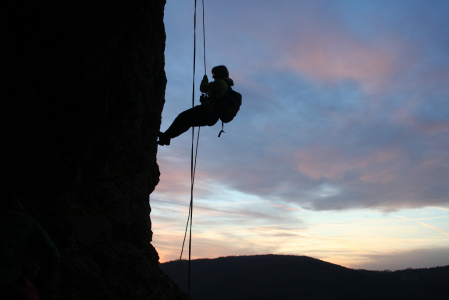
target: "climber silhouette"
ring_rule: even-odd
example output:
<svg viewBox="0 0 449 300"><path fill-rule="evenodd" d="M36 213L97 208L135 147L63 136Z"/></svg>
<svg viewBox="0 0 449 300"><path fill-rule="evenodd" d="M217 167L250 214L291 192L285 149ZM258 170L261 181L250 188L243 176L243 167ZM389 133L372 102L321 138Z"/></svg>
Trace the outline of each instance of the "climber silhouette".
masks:
<svg viewBox="0 0 449 300"><path fill-rule="evenodd" d="M17 200L5 200L0 202L0 299L20 299L35 300L39 299L39 291L45 288L55 273L59 265L59 253L57 249L42 226L33 218L25 214L21 203ZM34 285L24 276L22 268L23 257L27 249L42 259L40 271L34 281Z"/></svg>
<svg viewBox="0 0 449 300"><path fill-rule="evenodd" d="M228 69L223 65L212 68L212 77L216 80L209 83L207 75L204 75L203 79L200 85L200 91L207 94L207 96L201 96L201 104L187 110L179 114L168 129L164 132L159 132L159 145L170 145L170 140L178 136L187 131L190 127L207 126L212 126L216 124L219 118L219 114L216 101L225 95L229 87L234 85L233 80L229 78L229 74Z"/></svg>

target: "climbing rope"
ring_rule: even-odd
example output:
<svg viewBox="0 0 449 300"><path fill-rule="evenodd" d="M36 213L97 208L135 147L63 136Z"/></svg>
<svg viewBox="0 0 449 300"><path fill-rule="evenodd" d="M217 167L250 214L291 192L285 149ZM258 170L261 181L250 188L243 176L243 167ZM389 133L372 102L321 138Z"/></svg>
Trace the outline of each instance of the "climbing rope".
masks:
<svg viewBox="0 0 449 300"><path fill-rule="evenodd" d="M198 134L196 142L195 156L194 153L194 139L195 131L193 126L192 128L192 135L191 158L191 182L190 197L189 214L187 222L187 226L189 227L189 248L188 271L188 293L190 296L191 278L191 255L192 233L193 211L193 192L195 177L197 159L199 138L200 132L200 127L198 127ZM192 100L192 108L194 107L195 101L195 80L196 58L196 14L197 0L195 0L194 19L194 48L193 71L193 77ZM203 24L203 42L204 64L204 70L206 75L206 58L205 35L205 25L204 0L202 0L202 8L203 16L202 14ZM183 245L184 247L185 236L184 237Z"/></svg>
<svg viewBox="0 0 449 300"><path fill-rule="evenodd" d="M190 296L191 268L191 251L192 231L193 209L193 191L195 178L198 149L199 138L200 132L200 127L198 127L198 135L197 135L195 151L194 152L194 148L195 132L194 127L192 127L192 134L191 157L191 180L190 197L189 212L184 236L179 259L174 271L171 274L175 273L182 259L182 257L188 229L189 231L189 248L188 271L188 293ZM195 105L195 81L196 59L196 22L197 0L195 0L194 9L194 44L193 67L193 77L192 100L192 109ZM202 0L202 5L203 37L204 68L204 73L207 74L206 63L205 19L205 11L204 0ZM148 299L149 299L156 295L156 293L159 287L160 280L163 276L168 274L164 273L159 276L157 286L155 291L150 295Z"/></svg>
<svg viewBox="0 0 449 300"><path fill-rule="evenodd" d="M202 0L202 10L203 32L203 44L204 62L204 73L207 74L206 65L206 48L205 27L205 11L204 0Z"/></svg>

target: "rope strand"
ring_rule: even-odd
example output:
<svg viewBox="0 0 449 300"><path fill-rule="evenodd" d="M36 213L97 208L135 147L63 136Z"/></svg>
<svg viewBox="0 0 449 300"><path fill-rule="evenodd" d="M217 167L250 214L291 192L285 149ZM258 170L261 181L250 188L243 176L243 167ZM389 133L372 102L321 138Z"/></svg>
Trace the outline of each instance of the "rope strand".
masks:
<svg viewBox="0 0 449 300"><path fill-rule="evenodd" d="M203 42L204 60L204 71L205 75L207 74L206 65L206 46L205 29L205 11L204 0L202 0L203 16Z"/></svg>
<svg viewBox="0 0 449 300"><path fill-rule="evenodd" d="M199 140L200 131L200 127L198 127L198 134L196 142L195 156L194 153L194 137L195 131L193 126L192 128L192 134L191 157L191 180L190 199L189 212L184 236L179 259L174 271L171 274L175 273L181 262L185 243L188 229L189 231L189 248L188 271L188 293L190 296L191 276L191 253L192 231L193 207L193 192L195 177L197 160ZM194 35L193 76L192 99L192 109L195 104L195 87L196 53L196 20L197 0L195 0L194 11ZM206 66L206 55L205 32L205 13L204 0L202 0L203 37L204 65L204 70L205 74L207 73ZM160 280L163 276L168 274L163 273L159 276L156 289L149 297L149 299L156 295L159 286Z"/></svg>
<svg viewBox="0 0 449 300"><path fill-rule="evenodd" d="M193 194L194 172L194 137L195 131L192 125L192 134L191 157L191 193L189 209L188 226L190 226L189 243L189 249L188 272L188 293L190 296L190 286L191 264L191 244L192 238L191 234L192 230L193 206ZM194 107L195 97L195 77L196 55L196 16L197 0L195 0L194 15L194 44L193 67L193 77L192 100L192 108Z"/></svg>

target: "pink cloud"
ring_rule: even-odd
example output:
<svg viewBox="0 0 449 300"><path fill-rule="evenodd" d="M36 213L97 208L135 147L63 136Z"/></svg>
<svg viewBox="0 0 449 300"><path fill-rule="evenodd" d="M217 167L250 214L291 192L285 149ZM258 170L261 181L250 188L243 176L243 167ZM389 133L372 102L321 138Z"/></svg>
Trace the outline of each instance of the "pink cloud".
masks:
<svg viewBox="0 0 449 300"><path fill-rule="evenodd" d="M388 53L378 48L373 46L377 43L367 44L360 41L346 32L337 28L327 28L324 32L316 33L315 32L302 34L298 40L290 49L290 53L285 62L286 67L310 77L318 80L334 82L342 80L353 80L359 83L364 89L370 89L374 84L382 83L397 70L398 66L395 62L396 54L392 51Z"/></svg>
<svg viewBox="0 0 449 300"><path fill-rule="evenodd" d="M279 208L283 210L296 211L301 211L301 209L294 208L290 207L288 207L281 205L265 205L267 206Z"/></svg>

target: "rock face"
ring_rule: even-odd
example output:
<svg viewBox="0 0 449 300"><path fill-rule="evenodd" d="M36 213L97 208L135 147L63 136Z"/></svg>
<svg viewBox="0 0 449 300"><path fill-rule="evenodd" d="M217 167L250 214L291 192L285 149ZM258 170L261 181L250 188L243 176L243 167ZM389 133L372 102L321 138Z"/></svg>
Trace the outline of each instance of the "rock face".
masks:
<svg viewBox="0 0 449 300"><path fill-rule="evenodd" d="M48 290L42 293L42 299L146 299L156 291L152 299L186 299L186 295L165 276L161 277L157 252L150 243L152 239L149 198L160 178L156 160L157 146L156 142L163 108L166 79L164 69L165 34L163 20L165 0L26 1L14 0L2 5L2 43L0 92L2 116L2 199L15 197L21 200L27 212L44 226L60 251L61 263L57 277ZM29 277L39 268L28 270Z"/></svg>

